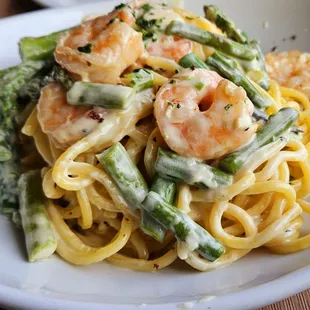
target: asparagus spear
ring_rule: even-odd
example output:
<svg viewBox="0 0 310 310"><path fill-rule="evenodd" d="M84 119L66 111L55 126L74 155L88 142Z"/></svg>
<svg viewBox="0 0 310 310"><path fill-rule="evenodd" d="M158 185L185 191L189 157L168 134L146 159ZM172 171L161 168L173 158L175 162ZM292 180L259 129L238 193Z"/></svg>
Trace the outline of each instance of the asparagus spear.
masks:
<svg viewBox="0 0 310 310"><path fill-rule="evenodd" d="M162 178L156 175L151 186L151 191L155 192L161 196L165 201L172 205L174 204L177 187L176 183L172 181ZM166 230L162 228L159 231L157 227L154 228L154 225L159 226L163 226L156 221L154 221L152 217L149 213L142 209L142 215L141 219L140 228L147 234L160 241L164 239L165 234ZM158 231L162 233L162 234L159 238ZM154 233L155 232L157 233L155 236Z"/></svg>
<svg viewBox="0 0 310 310"><path fill-rule="evenodd" d="M54 65L53 69L48 72L49 73L43 75L41 74L37 76L24 85L21 89L19 93L20 97L28 97L32 99L33 100L38 100L40 96L41 92L41 89L50 83L54 81L59 82L68 90L72 87L74 82L73 81L69 75L64 69L57 65Z"/></svg>
<svg viewBox="0 0 310 310"><path fill-rule="evenodd" d="M221 76L230 80L237 85L243 87L249 97L253 103L257 108L264 108L268 107L271 103L268 98L264 97L252 83L245 75L245 74L238 70L238 63L234 60L227 57L223 54L218 52L216 52L207 58L207 64L213 69L218 72Z"/></svg>
<svg viewBox="0 0 310 310"><path fill-rule="evenodd" d="M148 192L148 187L143 177L137 167L133 163L124 148L120 143L117 143L97 156L103 167L115 182L123 195L129 206L132 210L141 209L141 204ZM161 242L165 235L165 231L158 222L149 215L145 214L145 211L141 210L142 215L145 219L143 220L150 222L145 224L148 229L148 233Z"/></svg>
<svg viewBox="0 0 310 310"><path fill-rule="evenodd" d="M144 209L167 229L169 229L174 232L179 241L185 246L188 252L196 251L205 258L211 261L215 260L225 253L225 249L219 241L215 239L203 228L196 223L184 213L171 205L157 193L150 191L142 205ZM186 254L180 258L182 259L187 259L187 252Z"/></svg>
<svg viewBox="0 0 310 310"><path fill-rule="evenodd" d="M68 103L73 105L94 106L99 106L103 107L107 109L127 109L131 102L130 98L135 92L133 88L120 85L115 85L101 84L86 82L75 82L72 87L67 94L67 99Z"/></svg>
<svg viewBox="0 0 310 310"><path fill-rule="evenodd" d="M38 62L25 62L7 71L1 78L0 93L0 112L2 140L3 142L2 146L12 154L7 154L8 161L0 162L0 207L4 213L8 213L17 208L18 207L17 190L17 182L20 171L18 163L19 161L17 154L17 147L15 131L15 122L14 120L18 110L17 103L18 92L21 87L37 73L45 64L45 62L40 61Z"/></svg>
<svg viewBox="0 0 310 310"><path fill-rule="evenodd" d="M160 148L158 151L158 155L157 159L155 163L155 169L159 175L165 178L174 180L184 182L188 184L193 185L204 188L216 188L222 186L227 186L232 184L233 180L232 176L225 173L217 169L192 158L188 158L182 157L172 152L164 150Z"/></svg>
<svg viewBox="0 0 310 310"><path fill-rule="evenodd" d="M47 258L55 252L57 246L57 242L54 236L51 226L44 204L45 197L42 188L42 183L40 170L33 171L30 171L22 175L18 182L20 210L21 219L26 241L26 245L28 254L29 261L33 262Z"/></svg>
<svg viewBox="0 0 310 310"><path fill-rule="evenodd" d="M6 161L11 159L12 157L12 153L8 144L5 137L6 136L4 131L3 131L0 126L0 162Z"/></svg>
<svg viewBox="0 0 310 310"><path fill-rule="evenodd" d="M252 155L260 148L280 138L284 133L290 129L298 117L298 113L295 109L291 108L282 108L279 112L270 116L268 122L257 132L255 137L252 142L241 149L230 154L219 162L219 168L229 173L235 174L250 157Z"/></svg>
<svg viewBox="0 0 310 310"><path fill-rule="evenodd" d="M9 214L15 212L18 208L18 192L17 185L18 179L20 175L20 169L16 159L13 158L9 160L0 163L0 209L3 214Z"/></svg>
<svg viewBox="0 0 310 310"><path fill-rule="evenodd" d="M155 192L158 194L169 203L169 204L174 205L175 198L177 190L177 185L174 181L166 179L163 178L157 175L156 175L152 183L151 187L151 191Z"/></svg>
<svg viewBox="0 0 310 310"><path fill-rule="evenodd" d="M202 68L209 69L209 66L199 58L196 54L192 53L189 53L181 58L179 61L179 65L180 65L184 68L189 68L193 67L198 68Z"/></svg>
<svg viewBox="0 0 310 310"><path fill-rule="evenodd" d="M242 59L246 60L250 60L254 59L257 55L257 51L247 46L233 41L227 38L201 29L192 25L184 23L177 21L172 21L166 29L166 34L171 35L175 35L186 38L190 40L198 42L198 43L212 47L229 55Z"/></svg>
<svg viewBox="0 0 310 310"><path fill-rule="evenodd" d="M204 8L205 15L207 19L216 24L216 26L220 28L222 31L226 33L228 37L235 41L243 44L247 43L248 39L247 35L239 29L236 27L235 23L228 18L219 8L214 5L205 5Z"/></svg>
<svg viewBox="0 0 310 310"><path fill-rule="evenodd" d="M53 54L56 47L57 41L60 35L68 30L60 30L62 31L55 32L45 36L37 37L25 37L20 40L19 45L20 55L23 61L34 60L45 60L53 58Z"/></svg>
<svg viewBox="0 0 310 310"><path fill-rule="evenodd" d="M255 49L257 50L257 58L256 58L262 73L262 78L258 82L261 87L266 90L268 90L270 86L270 79L267 73L266 68L265 60L264 55L261 49L259 42L255 40L254 40L250 42L250 46Z"/></svg>
<svg viewBox="0 0 310 310"><path fill-rule="evenodd" d="M149 70L145 69L137 69L131 73L124 76L124 77L130 81L129 86L133 88L136 92L139 92L144 90L153 86L153 76L151 72Z"/></svg>

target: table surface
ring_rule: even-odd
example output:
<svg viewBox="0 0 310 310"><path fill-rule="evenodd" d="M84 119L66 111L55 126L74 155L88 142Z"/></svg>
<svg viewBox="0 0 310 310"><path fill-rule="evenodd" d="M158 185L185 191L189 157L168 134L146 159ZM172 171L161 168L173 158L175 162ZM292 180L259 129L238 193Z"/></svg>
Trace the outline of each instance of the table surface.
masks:
<svg viewBox="0 0 310 310"><path fill-rule="evenodd" d="M306 291L287 299L261 309L259 310L310 310L310 289ZM35 4L30 0L0 0L0 18L1 18L26 12L40 9L41 7Z"/></svg>

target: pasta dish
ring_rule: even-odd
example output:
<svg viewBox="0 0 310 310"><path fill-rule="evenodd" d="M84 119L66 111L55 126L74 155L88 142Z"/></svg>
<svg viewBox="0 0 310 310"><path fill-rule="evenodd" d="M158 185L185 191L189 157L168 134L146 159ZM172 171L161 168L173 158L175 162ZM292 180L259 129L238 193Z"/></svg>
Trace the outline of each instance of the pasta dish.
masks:
<svg viewBox="0 0 310 310"><path fill-rule="evenodd" d="M306 199L310 192L310 168L309 164L310 136L310 58L308 54L296 51L264 56L258 42L239 29L227 15L214 5L204 6L204 18L174 4L140 1L118 5L110 14L86 17L80 25L41 37L24 37L18 42L22 63L0 71L0 206L3 213L12 217L14 224L23 227L29 262L45 259L57 252L64 260L76 265L86 265L105 261L114 265L140 271L155 271L166 267L181 259L197 270L206 271L230 265L257 248L264 247L274 253L285 254L301 251L310 247L310 235L302 236L303 215L310 212L310 204Z"/></svg>

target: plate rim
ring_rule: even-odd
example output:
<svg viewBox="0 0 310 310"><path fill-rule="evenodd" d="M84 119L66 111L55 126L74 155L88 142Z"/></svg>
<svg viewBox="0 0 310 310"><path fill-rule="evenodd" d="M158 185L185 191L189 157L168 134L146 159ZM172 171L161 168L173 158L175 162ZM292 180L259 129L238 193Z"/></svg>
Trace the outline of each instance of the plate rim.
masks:
<svg viewBox="0 0 310 310"><path fill-rule="evenodd" d="M225 295L220 295L209 301L201 303L197 299L187 301L193 303L195 310L206 310L206 305L211 309L216 309L220 307L226 306L234 301L238 303L238 308L233 308L238 310L253 309L268 305L296 294L310 287L310 266L306 266L274 280L258 285L254 287ZM109 310L136 310L144 306L148 309L160 309L171 310L186 304L184 302L176 303L175 302L169 303L145 304L116 304L96 302L75 301L56 298L43 297L42 295L37 295L20 289L14 288L0 284L0 305L4 306L17 307L22 310L24 309L39 310L45 309L62 310L74 309L75 310L86 310L91 308L93 310L102 310L104 306L109 306ZM296 283L294 288L286 283L292 283Z"/></svg>
<svg viewBox="0 0 310 310"><path fill-rule="evenodd" d="M306 266L278 278L253 287L224 295L220 295L211 301L204 303L197 303L197 300L188 300L195 303L195 309L199 310L206 309L206 305L211 306L212 309L230 304L234 301L238 301L238 310L245 309L251 309L264 306L288 297L310 288L310 266ZM141 308L137 304L114 304L97 302L75 301L58 298L49 298L51 297L36 294L20 289L0 284L0 306L7 307L15 307L19 309L28 309L35 310L48 309L59 310L66 309L86 310L90 308L96 310L103 309L103 307L108 305L111 310L135 310ZM21 14L4 18L0 20L0 26L25 17L33 16L66 10L82 10L87 6L97 7L104 4L99 2L99 3L84 4L70 7L51 7L36 11ZM164 309L170 310L175 309L183 302L177 303L166 303L148 304L147 309ZM106 3L116 2L116 0L106 0ZM35 0L35 2L42 4L42 0Z"/></svg>

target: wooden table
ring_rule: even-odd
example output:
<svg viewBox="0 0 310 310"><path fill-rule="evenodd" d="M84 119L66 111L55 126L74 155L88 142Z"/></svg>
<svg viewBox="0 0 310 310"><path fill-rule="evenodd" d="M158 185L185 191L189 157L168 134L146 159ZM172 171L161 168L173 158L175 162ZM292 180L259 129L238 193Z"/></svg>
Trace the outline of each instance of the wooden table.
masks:
<svg viewBox="0 0 310 310"><path fill-rule="evenodd" d="M277 303L266 307L259 310L310 310L310 288L309 290ZM39 9L41 8L30 0L0 0L0 18L9 16L30 11Z"/></svg>

